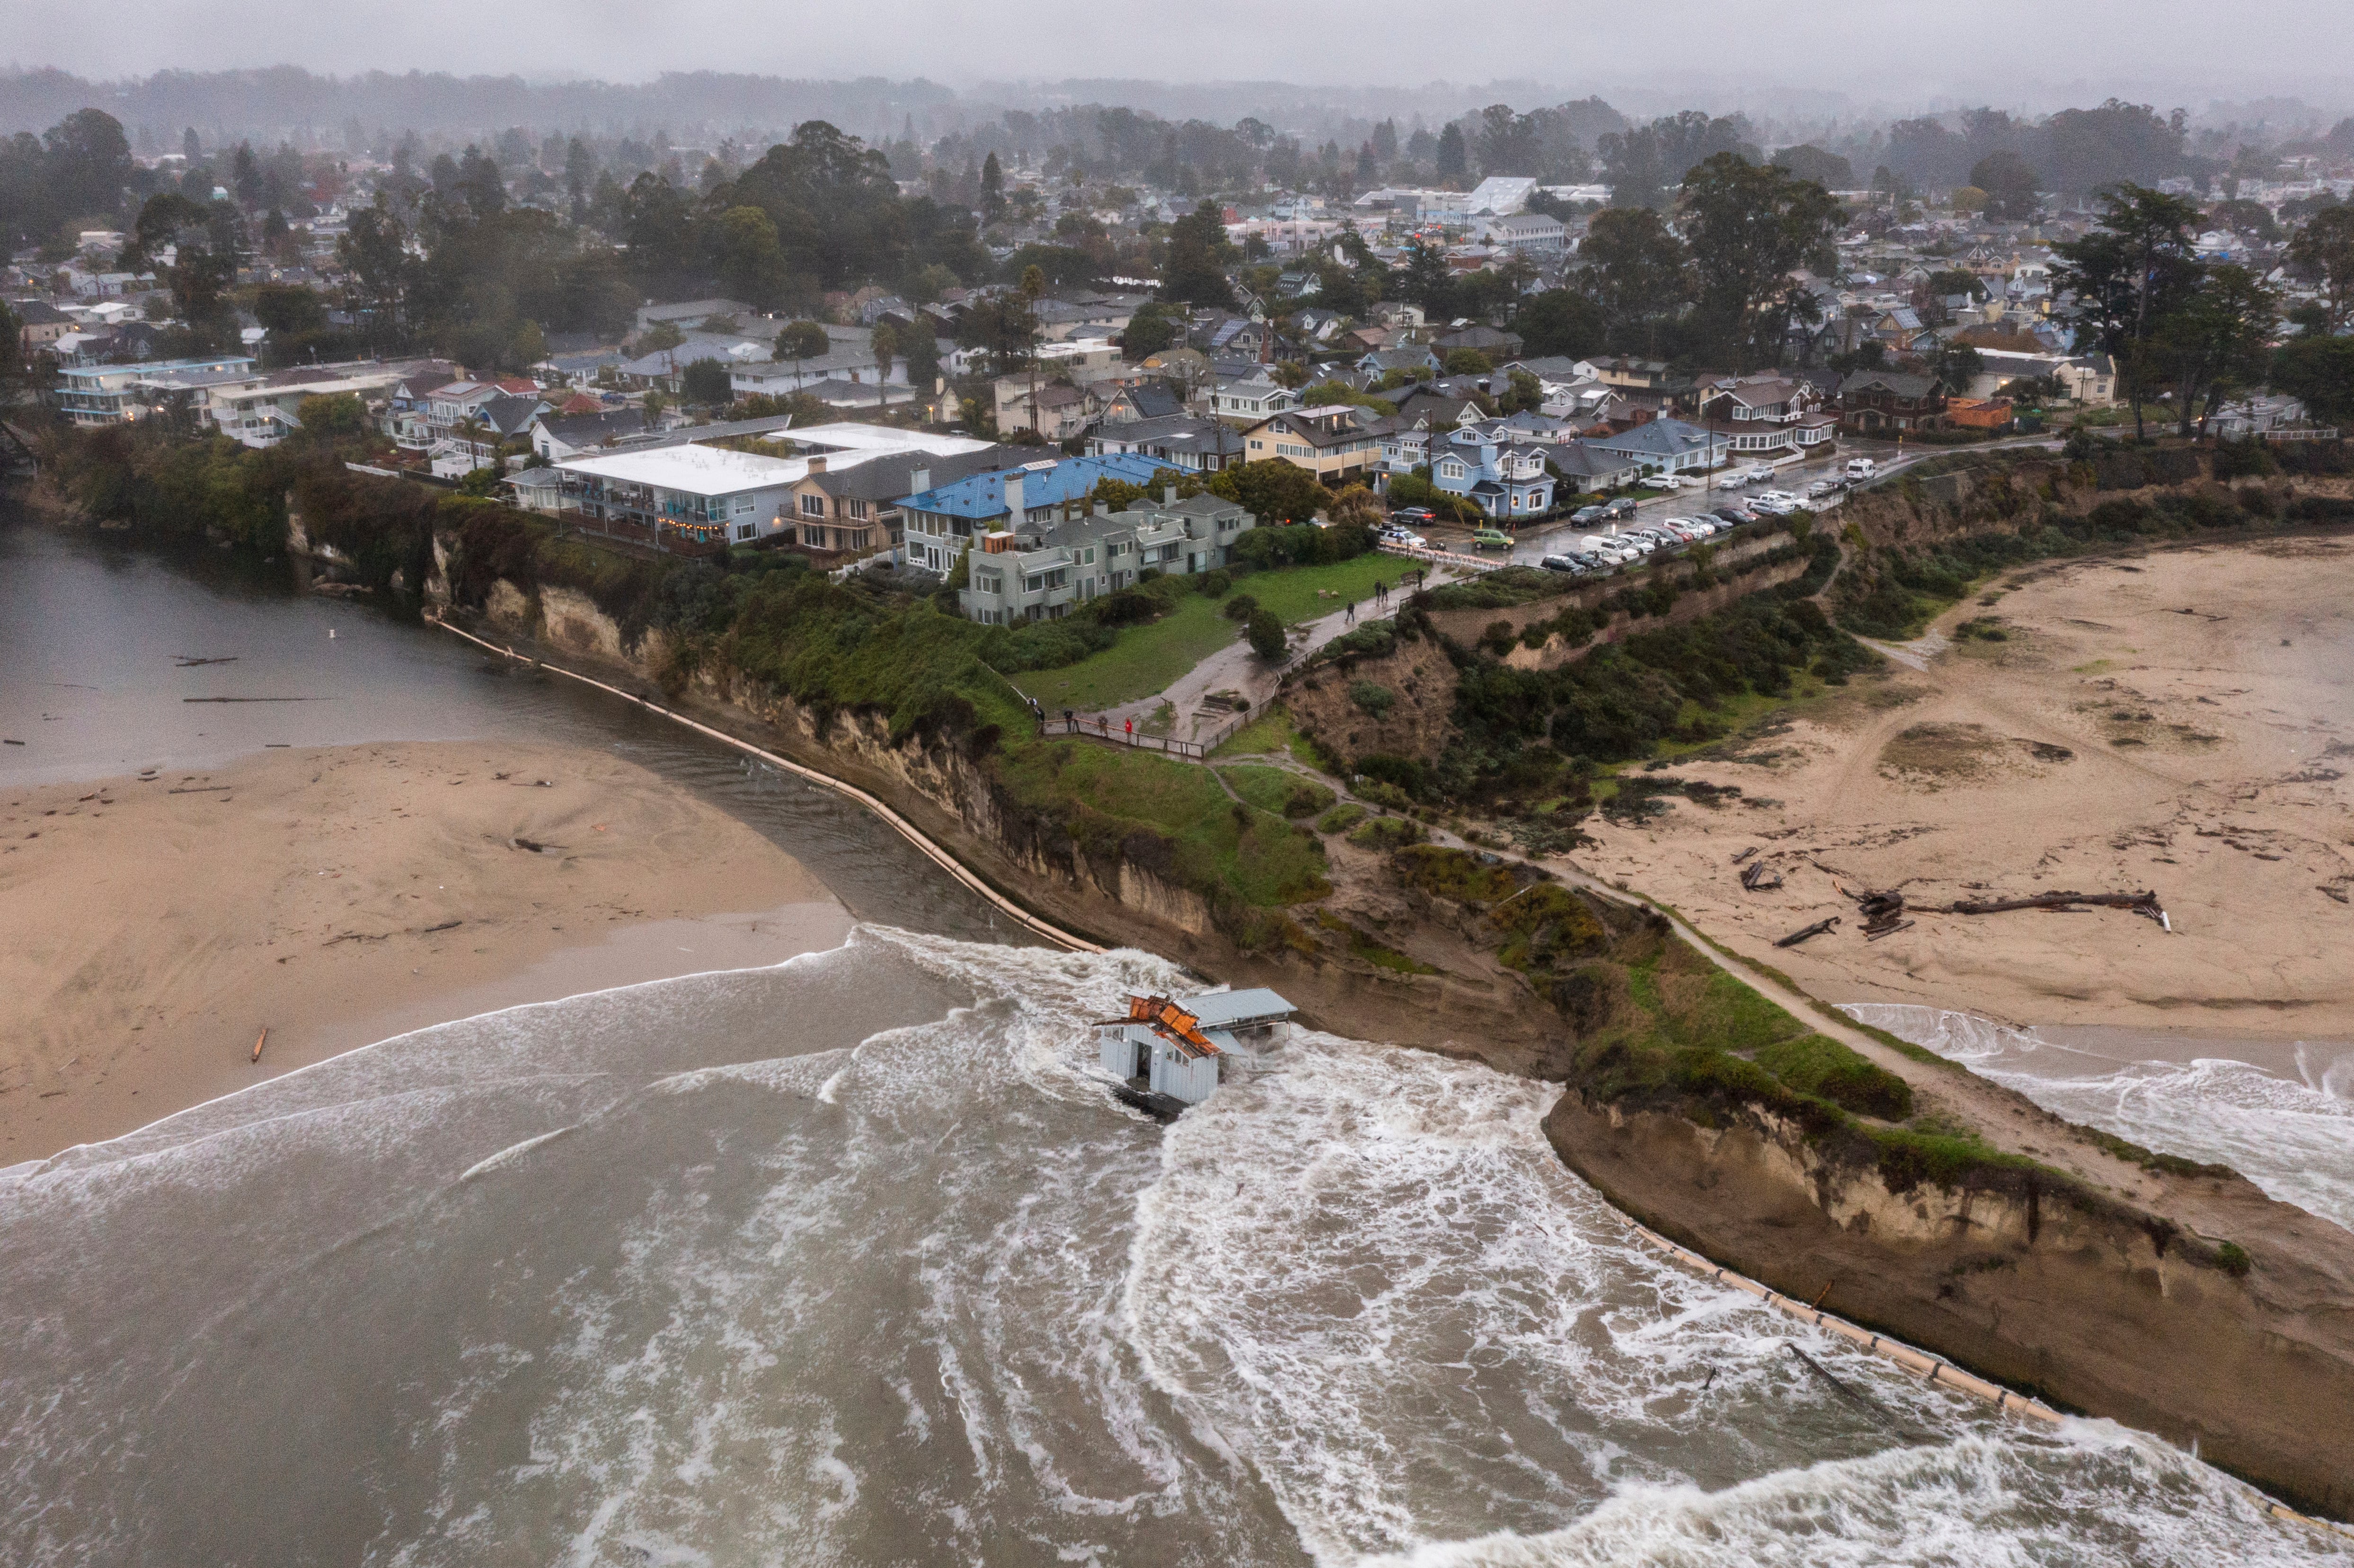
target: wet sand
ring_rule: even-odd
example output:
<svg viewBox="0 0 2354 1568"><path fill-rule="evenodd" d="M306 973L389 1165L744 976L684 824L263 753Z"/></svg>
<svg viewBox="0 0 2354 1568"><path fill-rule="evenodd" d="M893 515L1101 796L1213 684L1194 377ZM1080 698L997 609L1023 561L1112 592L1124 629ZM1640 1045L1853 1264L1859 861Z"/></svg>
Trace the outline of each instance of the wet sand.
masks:
<svg viewBox="0 0 2354 1568"><path fill-rule="evenodd" d="M1964 1010L2015 1024L2096 1026L2211 1040L2343 1040L2354 1035L2354 613L2344 595L2354 543L2292 539L2253 546L2195 547L2060 565L2011 575L1946 615L1884 673L1676 767L1675 776L1740 787L1743 800L1712 810L1685 800L1641 825L1593 824L1600 844L1579 863L1675 905L1705 931L1828 1001L1905 1002ZM2155 890L2174 931L2124 910L1969 916L1918 913L1911 928L1869 942L1841 889L1900 887L1913 906L2052 893ZM1733 855L1755 849L1786 877L1778 891L1744 892ZM1794 948L1775 948L1775 938L1833 914L1841 928ZM1963 620L1996 617L2004 640L1949 639Z"/></svg>
<svg viewBox="0 0 2354 1568"><path fill-rule="evenodd" d="M218 769L0 789L0 1166L125 1132L181 1108L392 1034L495 1009L690 972L769 963L841 942L852 917L808 870L755 831L644 769L599 750L460 740L268 751ZM269 1039L258 1065L250 1053L265 1025Z"/></svg>

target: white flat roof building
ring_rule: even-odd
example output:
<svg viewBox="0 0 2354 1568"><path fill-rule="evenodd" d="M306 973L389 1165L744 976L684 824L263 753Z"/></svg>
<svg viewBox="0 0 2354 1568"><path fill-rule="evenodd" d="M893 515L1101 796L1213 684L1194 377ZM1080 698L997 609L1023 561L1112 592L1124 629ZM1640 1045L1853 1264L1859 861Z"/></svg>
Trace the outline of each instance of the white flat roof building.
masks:
<svg viewBox="0 0 2354 1568"><path fill-rule="evenodd" d="M779 430L771 438L846 452L859 450L878 453L918 450L939 456L956 456L983 450L992 443L974 438L844 421Z"/></svg>

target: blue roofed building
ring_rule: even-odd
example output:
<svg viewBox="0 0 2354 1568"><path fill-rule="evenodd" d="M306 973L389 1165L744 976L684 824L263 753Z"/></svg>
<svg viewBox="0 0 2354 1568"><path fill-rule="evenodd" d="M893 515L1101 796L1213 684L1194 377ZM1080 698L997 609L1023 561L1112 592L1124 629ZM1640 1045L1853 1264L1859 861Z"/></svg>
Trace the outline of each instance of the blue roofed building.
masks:
<svg viewBox="0 0 2354 1568"><path fill-rule="evenodd" d="M1179 501L1171 485L1115 513L1099 509L1090 493L1103 477L1145 486L1167 471L1146 459L1123 457L1055 459L977 475L908 496L902 503L907 564L947 577L962 558L969 568L959 603L969 619L990 625L1062 617L1072 606L1133 585L1145 570L1168 575L1200 573L1231 562L1235 542L1257 522L1243 507L1205 493Z"/></svg>
<svg viewBox="0 0 2354 1568"><path fill-rule="evenodd" d="M907 496L899 505L905 518L909 564L946 575L974 536L1017 529L1022 524L1051 522L1067 503L1080 503L1106 478L1149 487L1163 466L1139 455L1097 457L1058 457L973 475Z"/></svg>
<svg viewBox="0 0 2354 1568"><path fill-rule="evenodd" d="M1613 435L1587 435L1587 447L1630 461L1642 472L1675 473L1704 471L1723 462L1731 446L1731 436L1672 418L1655 418Z"/></svg>

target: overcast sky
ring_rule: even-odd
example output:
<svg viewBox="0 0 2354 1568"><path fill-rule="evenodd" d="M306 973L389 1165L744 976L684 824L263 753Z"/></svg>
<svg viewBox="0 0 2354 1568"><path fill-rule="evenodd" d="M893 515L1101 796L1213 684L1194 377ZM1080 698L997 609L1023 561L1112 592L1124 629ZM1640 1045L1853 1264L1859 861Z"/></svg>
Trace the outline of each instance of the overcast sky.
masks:
<svg viewBox="0 0 2354 1568"><path fill-rule="evenodd" d="M1857 0L1670 0L1667 5L1552 0L1472 6L1376 0L1288 5L1260 0L1080 0L1034 6L947 0L321 0L256 7L173 0L87 0L67 6L0 0L0 59L102 77L290 63L339 74L378 68L636 81L667 69L718 69L790 77L925 76L953 85L1092 76L1182 81L1248 79L1327 84L1534 79L1575 94L1691 89L1691 101L1723 101L1741 88L1837 90L1862 109L1957 98L2034 110L2118 93L2168 106L2281 94L2327 106L2354 102L2354 5L2348 0L1973 0L1952 5Z"/></svg>

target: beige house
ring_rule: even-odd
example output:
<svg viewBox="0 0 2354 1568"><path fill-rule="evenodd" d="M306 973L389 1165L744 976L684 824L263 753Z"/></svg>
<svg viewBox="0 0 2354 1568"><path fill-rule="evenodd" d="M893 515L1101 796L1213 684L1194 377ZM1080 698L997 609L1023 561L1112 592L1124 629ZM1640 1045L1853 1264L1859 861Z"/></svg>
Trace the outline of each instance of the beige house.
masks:
<svg viewBox="0 0 2354 1568"><path fill-rule="evenodd" d="M1375 465L1381 454L1381 438L1360 423L1357 409L1352 405L1289 409L1273 415L1242 430L1243 461L1280 460L1307 470L1330 483L1362 477Z"/></svg>

